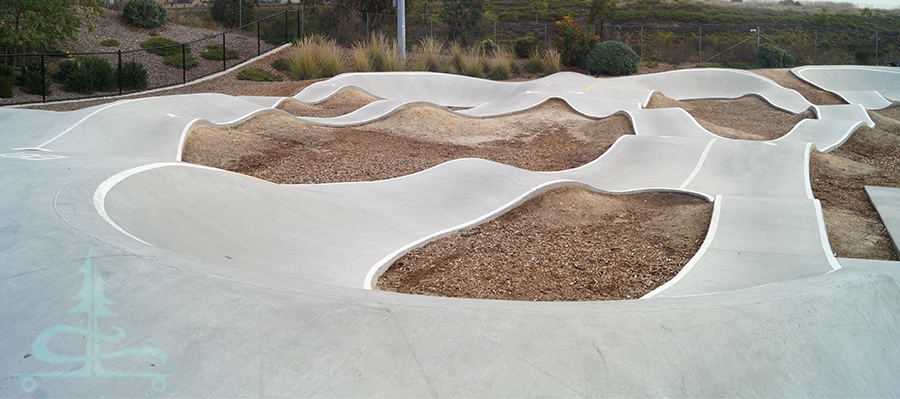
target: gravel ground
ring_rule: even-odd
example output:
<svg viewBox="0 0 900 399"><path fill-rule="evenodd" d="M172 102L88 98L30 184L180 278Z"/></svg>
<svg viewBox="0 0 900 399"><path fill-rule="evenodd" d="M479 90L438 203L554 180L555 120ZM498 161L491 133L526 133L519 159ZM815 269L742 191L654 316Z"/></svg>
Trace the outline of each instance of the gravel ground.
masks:
<svg viewBox="0 0 900 399"><path fill-rule="evenodd" d="M637 298L673 277L698 249L706 233L712 206L701 199L678 194L604 195L577 188L563 188L542 194L493 221L409 252L379 278L379 289L420 294L520 300L604 300ZM352 128L326 128L304 124L284 115L263 115L230 129L198 128L187 138L184 160L235 171L281 183L310 183L377 180L409 174L460 157L479 157L532 170L561 170L588 163L604 152L621 134L634 134L629 121L621 116L591 121L571 111L564 103L555 100L533 110L497 118L469 119L435 107L417 106L408 108L377 122ZM844 257L899 260L882 223L861 187L865 185L900 186L900 108L870 112L878 127L859 129L845 145L828 154L814 152L811 158L811 177L814 195L822 201L829 239L836 255ZM764 141L781 136L810 113L794 115L778 110L753 95L737 100L677 101L655 94L649 107L682 107L709 130L724 137ZM315 81L263 83L236 80L234 71L213 79L142 96L213 92L237 95L291 96ZM287 100L279 108L293 115L334 116L350 112L374 100L362 92L348 91L315 106ZM753 71L795 90L815 104L841 104L841 99L797 79L788 70ZM41 104L32 108L55 110L77 109L118 99L114 98L72 103ZM252 65L272 71L269 64L280 56L274 53ZM158 33L175 36L178 26ZM642 72L656 72L663 67L642 68Z"/></svg>

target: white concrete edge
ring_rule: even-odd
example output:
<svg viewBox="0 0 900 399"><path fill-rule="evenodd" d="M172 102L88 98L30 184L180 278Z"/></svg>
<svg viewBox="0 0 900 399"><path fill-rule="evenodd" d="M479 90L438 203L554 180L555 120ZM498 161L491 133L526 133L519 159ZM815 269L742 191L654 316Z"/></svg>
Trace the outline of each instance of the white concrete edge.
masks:
<svg viewBox="0 0 900 399"><path fill-rule="evenodd" d="M118 184L131 176L158 168L175 166L176 167L189 167L237 175L261 181L270 184L275 184L270 182L252 177L202 165L179 162L159 162L157 163L147 164L122 171L108 178L100 184L93 194L93 200L94 206L100 216L107 222L119 231L133 239L149 246L154 246L129 233L111 219L105 209L105 199L110 190Z"/></svg>
<svg viewBox="0 0 900 399"><path fill-rule="evenodd" d="M78 121L71 125L66 129L49 140L33 148L40 149L65 135L92 117L101 112L113 107L130 102L136 101L141 99L131 99L127 100L123 100L114 102L100 108L96 110L85 116Z"/></svg>
<svg viewBox="0 0 900 399"><path fill-rule="evenodd" d="M722 195L717 195L713 204L714 206L709 228L706 236L700 248L687 264L677 273L675 277L638 299L647 299L652 298L662 292L679 282L700 260L710 247L717 231L721 212Z"/></svg>
<svg viewBox="0 0 900 399"><path fill-rule="evenodd" d="M708 142L703 151L696 165L692 172L687 178L679 187L679 189L685 189L697 175L701 169L710 151L712 146L717 140L715 137Z"/></svg>
<svg viewBox="0 0 900 399"><path fill-rule="evenodd" d="M93 195L93 200L94 206L100 216L108 223L120 232L133 239L148 246L153 246L126 231L111 219L105 209L105 200L106 196L111 189L119 183L130 176L144 171L149 170L162 166L168 165L168 163L155 163L137 167L120 172L102 182L95 191Z"/></svg>
<svg viewBox="0 0 900 399"><path fill-rule="evenodd" d="M824 220L824 216L820 201L815 198L814 202L820 238L826 258L834 271L841 269L841 266L834 254L830 245Z"/></svg>
<svg viewBox="0 0 900 399"><path fill-rule="evenodd" d="M808 199L815 199L812 191L811 186L810 165L811 153L814 147L814 143L807 143L806 148L804 159L804 176L805 188L806 194Z"/></svg>
<svg viewBox="0 0 900 399"><path fill-rule="evenodd" d="M620 191L605 190L577 181L564 179L547 182L534 187L507 203L480 217L453 227L439 231L421 238L392 252L373 265L369 270L363 282L363 288L367 290L373 290L378 278L395 261L412 250L423 246L435 241L490 221L502 215L532 198L542 193L559 187L576 186L585 188L595 192L610 195L628 195L652 192L668 192L692 195L712 201L709 195L702 193L685 190L678 190L667 188L655 188L651 187Z"/></svg>
<svg viewBox="0 0 900 399"><path fill-rule="evenodd" d="M791 69L791 72L796 76L805 82L821 90L837 96L847 103L846 105L858 105L866 109L862 104L852 102L852 101L847 98L839 91L825 88L802 76L802 72L808 69L832 69L825 66L804 66ZM866 91L875 92L890 104L880 108L874 108L874 110L879 110L889 108L897 103L892 100L888 99L880 92L876 90L864 90ZM872 70L879 67L865 68L867 66L849 66L855 69L867 69ZM874 127L874 123L868 126L870 127ZM840 67L848 67L846 64Z"/></svg>
<svg viewBox="0 0 900 399"><path fill-rule="evenodd" d="M188 136L196 127L203 126L209 126L217 128L229 128L244 122L250 119L261 115L272 114L280 114L296 118L295 116L285 111L271 107L273 108L260 107L262 108L250 112L233 120L222 123L216 123L204 118L195 118L186 124L182 131L178 144L175 160L182 163L184 145Z"/></svg>
<svg viewBox="0 0 900 399"><path fill-rule="evenodd" d="M865 121L866 125L870 128L874 128L876 125L869 114L867 109L861 104L853 104L859 106L862 110L864 116L865 114ZM891 107L889 106L887 107L882 108L880 109L885 109Z"/></svg>
<svg viewBox="0 0 900 399"><path fill-rule="evenodd" d="M852 126L846 130L844 134L840 136L838 140L833 143L824 147L819 151L826 153L830 152L836 148L842 145L851 137L854 132L862 126L866 122L860 121Z"/></svg>

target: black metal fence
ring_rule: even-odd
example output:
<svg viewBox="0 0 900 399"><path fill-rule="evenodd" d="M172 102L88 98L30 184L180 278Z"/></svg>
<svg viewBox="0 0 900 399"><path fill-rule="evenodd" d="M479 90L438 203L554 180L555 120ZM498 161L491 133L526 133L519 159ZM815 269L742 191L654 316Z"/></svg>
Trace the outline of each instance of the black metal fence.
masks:
<svg viewBox="0 0 900 399"><path fill-rule="evenodd" d="M0 64L16 65L14 75L21 75L22 68L29 65L40 74L39 80L35 79L29 84L14 85L11 97L0 96L0 105L12 105L92 98L162 88L182 84L209 76L269 51L302 34L301 12L294 10L285 10L234 29L188 42L166 46L108 52L55 53L27 54L0 54ZM87 57L93 57L105 59L116 74L117 90L89 93L67 92L63 82L54 82L51 78L64 60L79 60ZM146 87L128 90L123 78L123 66L130 61L138 62L148 70ZM221 48L221 59L207 59L202 56L204 51ZM167 49L174 54L167 58L151 52ZM231 52L235 58L224 56Z"/></svg>
<svg viewBox="0 0 900 399"><path fill-rule="evenodd" d="M164 65L165 60L145 49L109 52L60 54L22 54L0 55L5 58L14 57L17 63L28 62L40 65L41 83L51 87L33 88L29 94L22 85L14 87L12 98L0 98L0 105L21 104L103 96L133 92L123 85L122 66L129 60L152 66L146 90L182 84L214 74L274 48L295 38L315 34L332 37L345 46L364 40L376 31L396 38L396 14L342 13L331 7L300 7L279 11L241 27L200 39L171 46L180 49L181 59L171 63L179 66ZM605 38L625 42L646 61L663 63L708 62L740 67L753 61L759 43L772 43L784 49L795 58L797 65L812 64L848 64L881 65L894 60L900 65L900 44L897 39L899 32L877 32L828 28L812 28L793 25L704 25L652 28L639 25L609 24L605 27ZM423 38L430 37L446 42L453 40L469 45L487 39L511 49L518 38L528 35L535 37L546 49L557 32L552 22L530 20L508 21L444 21L434 14L410 14L407 20L407 47L410 51ZM89 56L106 58L118 75L118 91L89 94L67 93L62 84L50 82L47 78L64 59ZM224 49L237 51L238 59L209 60L198 57L206 49L217 45ZM579 20L586 32L599 32L599 26L590 26ZM190 66L193 58L197 66Z"/></svg>

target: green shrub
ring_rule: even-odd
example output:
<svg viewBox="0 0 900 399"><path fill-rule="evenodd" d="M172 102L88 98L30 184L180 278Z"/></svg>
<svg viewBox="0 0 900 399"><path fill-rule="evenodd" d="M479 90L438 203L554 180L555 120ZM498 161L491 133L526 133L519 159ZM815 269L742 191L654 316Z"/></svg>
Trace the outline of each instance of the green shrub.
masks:
<svg viewBox="0 0 900 399"><path fill-rule="evenodd" d="M112 39L107 39L100 42L101 46L111 47L116 47L120 45L121 44L118 40Z"/></svg>
<svg viewBox="0 0 900 399"><path fill-rule="evenodd" d="M76 69L73 70L67 75L63 85L65 91L83 94L91 94L97 91L111 92L117 89L117 75L106 59L97 57L87 57L82 60Z"/></svg>
<svg viewBox="0 0 900 399"><path fill-rule="evenodd" d="M502 61L494 63L491 67L488 74L488 78L494 80L506 80L510 78L512 74L512 70L509 63L502 59Z"/></svg>
<svg viewBox="0 0 900 399"><path fill-rule="evenodd" d="M544 73L544 63L539 51L535 49L530 55L528 59L525 63L524 68L527 72L534 73Z"/></svg>
<svg viewBox="0 0 900 399"><path fill-rule="evenodd" d="M182 51L181 46L177 46L179 42L160 36L153 36L147 41L140 43L141 47L147 49L148 52L165 57L176 54L181 55ZM190 46L185 46L186 53L190 54Z"/></svg>
<svg viewBox="0 0 900 399"><path fill-rule="evenodd" d="M238 72L237 79L242 80L248 80L260 82L269 82L282 81L282 77L274 74L270 72L257 68L246 68Z"/></svg>
<svg viewBox="0 0 900 399"><path fill-rule="evenodd" d="M193 57L189 55L176 54L169 55L164 58L164 62L166 65L170 65L180 69L190 69L199 65L199 64Z"/></svg>
<svg viewBox="0 0 900 399"><path fill-rule="evenodd" d="M68 59L60 61L57 67L57 71L52 74L52 80L57 83L64 83L70 74L79 68L79 64L78 61Z"/></svg>
<svg viewBox="0 0 900 399"><path fill-rule="evenodd" d="M26 75L33 73L36 73L40 78L41 72L41 65L40 61L34 60L26 60L18 63L15 70L14 79L14 84L20 86L24 86L26 81Z"/></svg>
<svg viewBox="0 0 900 399"><path fill-rule="evenodd" d="M515 55L519 58L527 58L531 55L533 51L536 51L540 49L540 45L537 39L534 36L531 35L518 38L515 43L514 48Z"/></svg>
<svg viewBox="0 0 900 399"><path fill-rule="evenodd" d="M122 89L126 91L146 89L148 84L147 80L148 74L142 63L132 60L122 62Z"/></svg>
<svg viewBox="0 0 900 399"><path fill-rule="evenodd" d="M595 45L588 56L585 62L585 67L590 74L596 75L619 76L637 73L638 69L639 56L628 46L622 42L612 41L607 41Z"/></svg>
<svg viewBox="0 0 900 399"><path fill-rule="evenodd" d="M0 98L13 98L13 87L12 82L9 76L0 75Z"/></svg>
<svg viewBox="0 0 900 399"><path fill-rule="evenodd" d="M578 25L572 18L567 16L560 21L556 21L557 35L551 39L555 49L559 52L562 64L569 65L580 65L591 50L592 46L598 42L599 38L593 34L588 35L583 33Z"/></svg>
<svg viewBox="0 0 900 399"><path fill-rule="evenodd" d="M286 72L289 70L289 66L287 60L284 58L280 58L271 63L271 66L275 69L281 72Z"/></svg>
<svg viewBox="0 0 900 399"><path fill-rule="evenodd" d="M209 6L209 12L214 21L226 27L231 28L238 27L239 23L247 23L254 20L255 14L252 0L214 0Z"/></svg>
<svg viewBox="0 0 900 399"><path fill-rule="evenodd" d="M238 59L239 57L238 53L234 50L225 48L220 44L216 44L214 45L208 45L206 50L201 53L201 57L211 60L222 60L223 58L228 59ZM224 49L224 55L222 54Z"/></svg>
<svg viewBox="0 0 900 399"><path fill-rule="evenodd" d="M758 47L756 63L763 68L792 68L794 63L794 58L784 50L778 47L768 43L764 43Z"/></svg>
<svg viewBox="0 0 900 399"><path fill-rule="evenodd" d="M0 76L3 76L11 79L13 77L14 73L14 69L12 66L4 64L0 64Z"/></svg>
<svg viewBox="0 0 900 399"><path fill-rule="evenodd" d="M161 26L165 23L166 11L162 5L155 0L128 0L125 4L123 10L123 17L128 24L142 28L153 28Z"/></svg>

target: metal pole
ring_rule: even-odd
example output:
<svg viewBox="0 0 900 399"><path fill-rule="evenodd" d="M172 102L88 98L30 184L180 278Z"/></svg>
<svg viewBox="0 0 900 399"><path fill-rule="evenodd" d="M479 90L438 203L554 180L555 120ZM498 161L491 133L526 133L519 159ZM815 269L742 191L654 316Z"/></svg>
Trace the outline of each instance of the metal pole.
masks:
<svg viewBox="0 0 900 399"><path fill-rule="evenodd" d="M120 96L123 92L123 82L122 67L121 50L117 50L118 62L118 74L119 92Z"/></svg>
<svg viewBox="0 0 900 399"><path fill-rule="evenodd" d="M497 41L497 21L494 21L493 24L493 41L496 45Z"/></svg>
<svg viewBox="0 0 900 399"><path fill-rule="evenodd" d="M640 51L641 59L642 61L644 57L643 54L644 47L643 46L644 32L644 28L642 25L641 30Z"/></svg>
<svg viewBox="0 0 900 399"><path fill-rule="evenodd" d="M700 27L699 30L699 59L702 60L702 27Z"/></svg>
<svg viewBox="0 0 900 399"><path fill-rule="evenodd" d="M547 26L546 22L544 25L544 44L545 50L548 46L547 45L548 41Z"/></svg>
<svg viewBox="0 0 900 399"><path fill-rule="evenodd" d="M256 24L257 26L257 37L258 51L258 55L261 55L261 48L260 29L260 23L258 20Z"/></svg>
<svg viewBox="0 0 900 399"><path fill-rule="evenodd" d="M757 41L757 52L760 44L760 31L758 27L757 26L756 33L757 33L756 37Z"/></svg>
<svg viewBox="0 0 900 399"><path fill-rule="evenodd" d="M305 36L305 6L303 5L301 5L301 10L302 16L301 20L302 24L301 32L301 36Z"/></svg>
<svg viewBox="0 0 900 399"><path fill-rule="evenodd" d="M430 19L430 34L432 39L434 38L433 27L433 16L431 16Z"/></svg>
<svg viewBox="0 0 900 399"><path fill-rule="evenodd" d="M222 50L223 68L223 72L226 68L226 54L225 34L223 31L222 38Z"/></svg>
<svg viewBox="0 0 900 399"><path fill-rule="evenodd" d="M239 14L239 26L243 25L242 24L242 4L243 0L237 0L238 4Z"/></svg>
<svg viewBox="0 0 900 399"><path fill-rule="evenodd" d="M302 9L301 12L297 12L297 16L296 37L298 40L301 36L301 15Z"/></svg>
<svg viewBox="0 0 900 399"><path fill-rule="evenodd" d="M41 58L41 67L42 97L42 101L46 103L46 94L47 90L46 90L45 61L45 57L42 53Z"/></svg>
<svg viewBox="0 0 900 399"><path fill-rule="evenodd" d="M880 32L876 31L876 35L875 52L875 66L879 65L878 64L878 53L879 37L879 33Z"/></svg>
<svg viewBox="0 0 900 399"><path fill-rule="evenodd" d="M182 60L183 68L182 66L183 72L183 84L186 83L186 55L185 44L182 44Z"/></svg>
<svg viewBox="0 0 900 399"><path fill-rule="evenodd" d="M368 12L366 14L366 37L369 38L370 36L370 16Z"/></svg>
<svg viewBox="0 0 900 399"><path fill-rule="evenodd" d="M817 28L815 31L815 46L814 57L814 64L818 64L817 56L818 48L818 41Z"/></svg>
<svg viewBox="0 0 900 399"><path fill-rule="evenodd" d="M288 41L288 15L286 11L284 13L284 42L282 43L287 43Z"/></svg>
<svg viewBox="0 0 900 399"><path fill-rule="evenodd" d="M405 0L396 0L397 4L398 14L398 59L402 62L406 62L406 25L405 4Z"/></svg>

